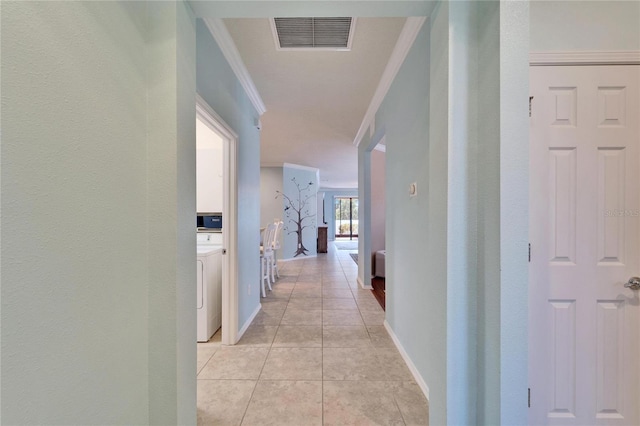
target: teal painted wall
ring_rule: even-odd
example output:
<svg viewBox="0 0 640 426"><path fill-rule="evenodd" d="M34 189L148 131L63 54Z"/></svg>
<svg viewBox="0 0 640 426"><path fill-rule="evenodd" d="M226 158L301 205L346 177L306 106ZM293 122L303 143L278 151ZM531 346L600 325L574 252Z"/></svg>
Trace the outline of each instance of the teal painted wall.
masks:
<svg viewBox="0 0 640 426"><path fill-rule="evenodd" d="M447 143L448 85L447 74L448 18L446 8L440 7L423 26L376 115L376 128L384 128L386 136L386 266L387 320L430 389L430 420L432 424L446 424L446 283ZM417 182L418 195L410 199L408 189L410 182Z"/></svg>
<svg viewBox="0 0 640 426"><path fill-rule="evenodd" d="M477 4L479 21L477 36L478 62L478 102L477 167L477 248L477 354L478 366L477 387L477 424L500 424L500 418L500 369L500 359L498 352L500 341L500 217L497 210L500 202L500 137L499 108L487 108L486 105L499 105L500 72L499 53L499 38L500 4L496 2L482 2Z"/></svg>
<svg viewBox="0 0 640 426"><path fill-rule="evenodd" d="M260 303L258 288L260 267L259 260L260 224L260 133L253 124L259 116L203 21L197 19L197 91L216 112L239 136L237 151L238 246L238 266L239 328L242 328ZM249 296L247 289L250 285L253 290Z"/></svg>
<svg viewBox="0 0 640 426"><path fill-rule="evenodd" d="M195 20L185 2L1 2L2 39L2 150L1 165L2 367L2 424L195 424L195 288L193 215L195 211Z"/></svg>
<svg viewBox="0 0 640 426"><path fill-rule="evenodd" d="M618 1L614 0L600 1L587 1L530 1L530 49L534 52L557 51L565 52L572 51L635 51L640 50L640 1Z"/></svg>
<svg viewBox="0 0 640 426"><path fill-rule="evenodd" d="M283 169L283 194L281 198L283 207L283 216L284 228L282 232L283 245L282 252L283 259L302 258L306 256L315 256L317 252L317 207L318 175L317 171L306 170L293 167L288 167L286 163ZM306 251L298 255L298 220L302 217L302 243ZM301 213L298 217L297 209Z"/></svg>
<svg viewBox="0 0 640 426"><path fill-rule="evenodd" d="M517 272L526 277L527 267L519 253L526 251L527 225L527 136L526 111L510 91L525 92L527 85L528 10L494 3L454 2L439 4L419 34L377 114L375 124L386 133L387 154L387 320L430 390L430 421L435 424L521 424L526 421L525 395L527 379L526 298L516 298L514 287L526 294L526 279L513 284ZM417 182L418 195L410 199L407 188L410 182ZM369 165L360 146L360 167ZM516 214L519 226L512 226L509 218ZM367 195L366 181L360 191Z"/></svg>
<svg viewBox="0 0 640 426"><path fill-rule="evenodd" d="M500 227L499 232L500 254L500 424L527 425L527 421L528 343L528 281L522 278L528 276L529 206L529 124L528 107L529 85L529 2L501 2L499 17L499 42L500 86L499 90L500 178L499 192L500 200Z"/></svg>

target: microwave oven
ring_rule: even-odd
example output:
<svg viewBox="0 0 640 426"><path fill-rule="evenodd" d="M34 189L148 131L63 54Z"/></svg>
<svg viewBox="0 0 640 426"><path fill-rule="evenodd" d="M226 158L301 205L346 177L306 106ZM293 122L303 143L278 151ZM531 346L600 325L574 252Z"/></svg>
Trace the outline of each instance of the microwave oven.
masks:
<svg viewBox="0 0 640 426"><path fill-rule="evenodd" d="M218 230L222 229L222 213L198 213L197 218L197 229L209 229Z"/></svg>

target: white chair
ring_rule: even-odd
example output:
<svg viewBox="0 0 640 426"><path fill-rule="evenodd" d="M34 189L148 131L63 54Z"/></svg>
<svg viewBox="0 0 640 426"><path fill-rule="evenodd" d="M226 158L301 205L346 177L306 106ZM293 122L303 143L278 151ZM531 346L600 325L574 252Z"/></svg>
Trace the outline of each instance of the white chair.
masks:
<svg viewBox="0 0 640 426"><path fill-rule="evenodd" d="M266 297L265 281L270 290L272 290L271 283L272 279L274 281L272 268L274 255L273 248L273 240L275 236L275 232L276 228L275 224L269 224L265 229L263 236L263 243L260 247L261 275L261 288L263 297Z"/></svg>
<svg viewBox="0 0 640 426"><path fill-rule="evenodd" d="M279 272L277 262L277 251L281 248L280 243L280 238L281 232L283 228L283 221L275 219L277 220L273 223L276 225L276 229L274 238L273 247L273 259L272 272L274 272L278 279L279 277Z"/></svg>

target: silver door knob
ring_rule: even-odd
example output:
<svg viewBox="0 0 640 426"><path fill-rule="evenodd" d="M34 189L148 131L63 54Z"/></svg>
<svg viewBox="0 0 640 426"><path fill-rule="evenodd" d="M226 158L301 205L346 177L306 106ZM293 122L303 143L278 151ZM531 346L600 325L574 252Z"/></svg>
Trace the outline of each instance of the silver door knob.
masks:
<svg viewBox="0 0 640 426"><path fill-rule="evenodd" d="M633 290L640 290L640 277L631 277L628 282L624 285L625 288L629 288Z"/></svg>

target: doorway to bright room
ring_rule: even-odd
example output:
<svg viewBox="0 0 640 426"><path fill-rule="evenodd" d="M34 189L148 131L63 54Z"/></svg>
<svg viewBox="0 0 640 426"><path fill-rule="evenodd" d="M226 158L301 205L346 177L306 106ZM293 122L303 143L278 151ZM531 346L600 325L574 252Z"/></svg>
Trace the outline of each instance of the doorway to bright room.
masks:
<svg viewBox="0 0 640 426"><path fill-rule="evenodd" d="M236 247L237 233L236 156L237 134L215 112L201 97L197 95L196 110L196 159L197 251L198 255L197 268L197 334L199 343L215 340L227 345L235 344L238 337L237 298L237 252Z"/></svg>
<svg viewBox="0 0 640 426"><path fill-rule="evenodd" d="M335 236L336 240L357 240L358 236L358 197L336 197L334 202L335 220Z"/></svg>

